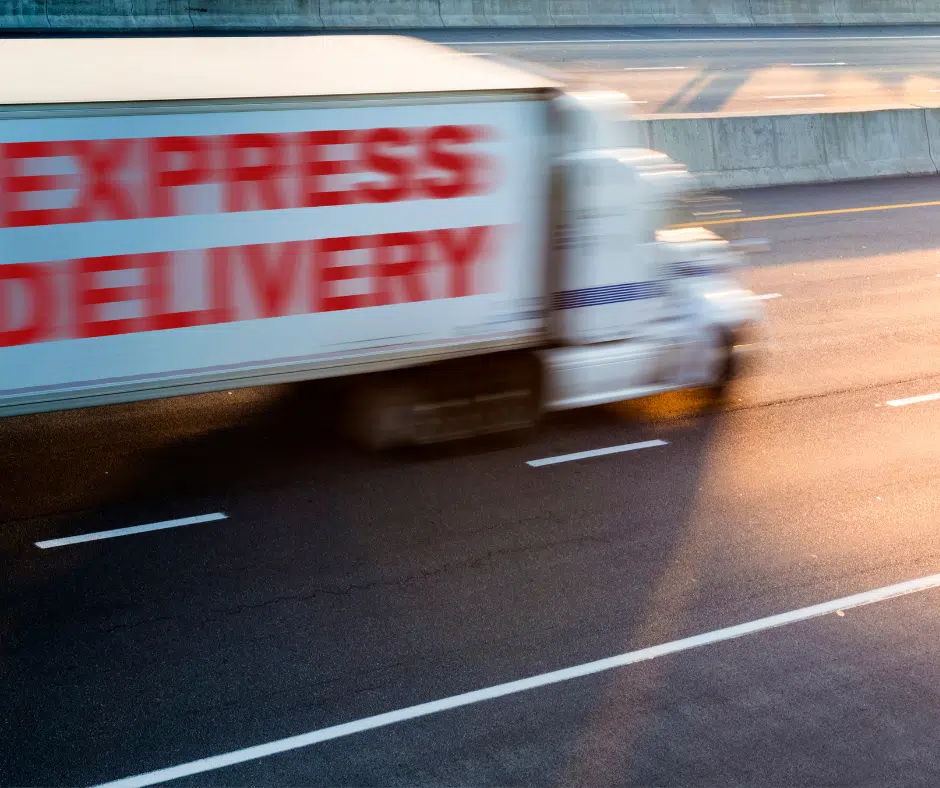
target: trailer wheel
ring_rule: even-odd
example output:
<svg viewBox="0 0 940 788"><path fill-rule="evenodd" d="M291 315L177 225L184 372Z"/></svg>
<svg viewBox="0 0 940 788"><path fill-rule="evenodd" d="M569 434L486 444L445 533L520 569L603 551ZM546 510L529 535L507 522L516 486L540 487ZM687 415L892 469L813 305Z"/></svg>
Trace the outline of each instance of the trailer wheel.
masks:
<svg viewBox="0 0 940 788"><path fill-rule="evenodd" d="M421 444L439 443L487 435L529 432L537 425L541 410L541 366L534 354L512 352L442 364L426 369L423 375L425 400L415 403L414 442Z"/></svg>
<svg viewBox="0 0 940 788"><path fill-rule="evenodd" d="M540 359L533 353L527 353L524 361L521 365L520 373L527 392L527 396L522 409L522 423L519 429L522 433L529 434L536 430L541 420L543 403L543 371Z"/></svg>
<svg viewBox="0 0 940 788"><path fill-rule="evenodd" d="M415 408L419 399L414 387L401 380L396 380L391 377L380 376L376 379L359 386L352 396L347 413L348 431L357 443L368 450L377 451L410 443L414 440L415 422Z"/></svg>
<svg viewBox="0 0 940 788"><path fill-rule="evenodd" d="M488 393L481 398L486 402L484 422L484 431L491 433L515 433L519 439L527 436L537 428L542 414L542 364L535 354L526 352L508 354L500 359L497 368L493 372L493 384Z"/></svg>

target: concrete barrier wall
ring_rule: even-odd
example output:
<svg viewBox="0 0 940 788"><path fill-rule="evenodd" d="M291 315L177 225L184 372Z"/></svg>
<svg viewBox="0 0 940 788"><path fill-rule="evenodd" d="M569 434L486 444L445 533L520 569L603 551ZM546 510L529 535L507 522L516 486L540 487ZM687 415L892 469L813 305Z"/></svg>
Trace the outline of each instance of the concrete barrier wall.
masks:
<svg viewBox="0 0 940 788"><path fill-rule="evenodd" d="M687 165L707 187L720 189L847 180L897 175L932 174L940 172L940 110L923 109L806 114L773 116L653 119L639 122L639 136L643 144L666 153Z"/></svg>
<svg viewBox="0 0 940 788"><path fill-rule="evenodd" d="M352 28L388 28L439 27L443 26L441 16L439 0L319 0L319 19L324 27L333 29Z"/></svg>
<svg viewBox="0 0 940 788"><path fill-rule="evenodd" d="M223 30L438 28L446 27L674 26L847 25L940 23L940 0L0 0L0 29L81 31L218 29Z"/></svg>
<svg viewBox="0 0 940 788"><path fill-rule="evenodd" d="M318 29L322 27L319 14L319 0L173 0L0 0L0 29L15 30L78 32L152 31L159 32L177 31L190 32L195 29L236 30Z"/></svg>
<svg viewBox="0 0 940 788"><path fill-rule="evenodd" d="M219 29L243 30L273 29L277 30L318 29L322 26L320 11L320 0L183 0L183 5L189 9L188 22L194 29Z"/></svg>

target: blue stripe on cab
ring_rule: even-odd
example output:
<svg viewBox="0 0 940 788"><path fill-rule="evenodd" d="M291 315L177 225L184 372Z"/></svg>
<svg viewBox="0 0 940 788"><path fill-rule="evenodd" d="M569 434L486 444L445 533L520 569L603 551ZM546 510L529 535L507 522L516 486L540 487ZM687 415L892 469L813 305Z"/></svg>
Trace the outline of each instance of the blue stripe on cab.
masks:
<svg viewBox="0 0 940 788"><path fill-rule="evenodd" d="M580 308L662 297L668 293L667 280L657 280L653 281L625 283L562 291L553 296L553 309L569 309ZM693 264L681 264L677 267L678 273L677 278L708 275L715 272L712 268L705 266L697 266Z"/></svg>
<svg viewBox="0 0 940 788"><path fill-rule="evenodd" d="M554 295L554 309L572 309L654 298L666 295L667 290L665 281L652 281L609 285L575 290L562 291Z"/></svg>

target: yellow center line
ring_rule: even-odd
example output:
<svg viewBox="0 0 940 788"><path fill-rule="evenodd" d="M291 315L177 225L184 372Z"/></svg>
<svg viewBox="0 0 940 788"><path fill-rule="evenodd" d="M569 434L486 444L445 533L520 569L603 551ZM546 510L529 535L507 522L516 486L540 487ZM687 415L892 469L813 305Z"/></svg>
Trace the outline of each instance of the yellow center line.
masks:
<svg viewBox="0 0 940 788"><path fill-rule="evenodd" d="M836 209L747 217L698 222L674 225L676 229L696 227L788 219L830 215L892 210L899 209L936 206L940 206L940 200L931 201L873 206Z"/></svg>

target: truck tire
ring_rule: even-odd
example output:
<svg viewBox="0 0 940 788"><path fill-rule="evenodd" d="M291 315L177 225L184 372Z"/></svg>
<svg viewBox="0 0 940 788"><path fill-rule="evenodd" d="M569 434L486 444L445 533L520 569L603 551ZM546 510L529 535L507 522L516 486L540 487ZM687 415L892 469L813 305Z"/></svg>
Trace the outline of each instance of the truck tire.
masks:
<svg viewBox="0 0 940 788"><path fill-rule="evenodd" d="M534 353L522 352L502 355L494 358L485 374L488 378L487 384L477 397L483 411L483 432L489 434L512 433L520 438L534 431L540 420L542 412L542 367L538 357Z"/></svg>
<svg viewBox="0 0 940 788"><path fill-rule="evenodd" d="M378 451L414 442L415 423L414 414L420 397L414 386L405 381L389 375L378 375L373 379L359 385L352 394L347 413L347 430L356 443L369 451Z"/></svg>
<svg viewBox="0 0 940 788"><path fill-rule="evenodd" d="M416 405L415 442L421 444L440 443L490 435L527 432L536 426L541 412L541 366L534 354L513 352L481 356L456 362L447 362L426 368L421 376L425 399Z"/></svg>
<svg viewBox="0 0 940 788"><path fill-rule="evenodd" d="M735 356L735 340L733 332L723 327L715 330L717 334L716 347L716 360L713 368L714 372L711 383L708 389L710 397L715 403L724 402L728 396L729 390L737 375L737 368Z"/></svg>

